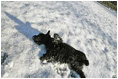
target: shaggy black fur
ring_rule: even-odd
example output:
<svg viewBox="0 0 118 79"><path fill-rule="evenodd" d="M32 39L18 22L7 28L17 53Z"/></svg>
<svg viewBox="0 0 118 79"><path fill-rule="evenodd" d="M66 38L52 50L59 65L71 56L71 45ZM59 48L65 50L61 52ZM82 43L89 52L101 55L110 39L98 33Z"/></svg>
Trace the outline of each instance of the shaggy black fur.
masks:
<svg viewBox="0 0 118 79"><path fill-rule="evenodd" d="M48 31L47 34L40 33L39 35L34 35L33 38L34 42L38 44L39 45L44 44L46 47L46 54L43 55L43 56L39 59L43 61L43 60L47 60L48 62L55 61L62 63L66 63L70 65L71 68L79 74L81 78L85 78L84 72L82 70L84 63L87 67L89 64L89 62L86 57L84 53L75 49L69 45L65 43L64 44L61 38L60 38L58 34L54 34L54 38L53 39L50 35L50 31Z"/></svg>

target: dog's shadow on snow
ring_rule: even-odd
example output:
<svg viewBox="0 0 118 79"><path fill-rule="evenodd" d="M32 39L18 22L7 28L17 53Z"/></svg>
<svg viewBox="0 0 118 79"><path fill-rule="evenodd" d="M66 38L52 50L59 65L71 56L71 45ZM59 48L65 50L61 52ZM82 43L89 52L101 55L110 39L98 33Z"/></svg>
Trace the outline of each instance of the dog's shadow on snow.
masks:
<svg viewBox="0 0 118 79"><path fill-rule="evenodd" d="M12 15L7 12L4 13L12 20L16 23L19 24L15 26L16 29L26 37L33 42L32 37L33 36L38 34L41 33L41 32L34 28L32 28L30 23L28 22L25 23L23 22L19 19ZM40 57L40 55L41 57L44 52L44 47L43 46L39 46L39 47L41 50L38 56Z"/></svg>
<svg viewBox="0 0 118 79"><path fill-rule="evenodd" d="M19 19L12 15L7 12L4 13L12 20L19 25L15 26L16 29L25 36L32 41L33 41L32 38L33 35L36 35L40 33L37 29L32 28L30 23L28 22L25 23L23 22Z"/></svg>

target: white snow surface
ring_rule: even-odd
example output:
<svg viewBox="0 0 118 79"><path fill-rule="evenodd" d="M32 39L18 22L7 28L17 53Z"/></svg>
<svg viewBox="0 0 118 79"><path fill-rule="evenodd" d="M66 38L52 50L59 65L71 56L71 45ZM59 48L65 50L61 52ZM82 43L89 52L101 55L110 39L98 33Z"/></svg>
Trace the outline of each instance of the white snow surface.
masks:
<svg viewBox="0 0 118 79"><path fill-rule="evenodd" d="M41 57L44 52L45 54L45 46L43 45L40 46L33 42L32 37L34 35L36 35L42 32L46 34L49 29L51 31L51 35L52 37L54 33L58 33L60 35L64 42L72 46L76 49L81 51L85 53L90 63L90 65L88 66L84 66L83 70L87 78L110 78L117 75L117 17L116 12L114 12L108 9L102 5L96 2L80 2L82 1L74 2L30 2L14 2L2 1L1 4L1 54L7 53L8 55L4 62L1 66L1 77L4 78L58 78L68 78L73 77L70 75L72 71L66 63L62 64L61 64L57 62L50 63L46 63L42 64L39 59L40 55ZM77 77L79 77L78 73L77 75L76 73Z"/></svg>

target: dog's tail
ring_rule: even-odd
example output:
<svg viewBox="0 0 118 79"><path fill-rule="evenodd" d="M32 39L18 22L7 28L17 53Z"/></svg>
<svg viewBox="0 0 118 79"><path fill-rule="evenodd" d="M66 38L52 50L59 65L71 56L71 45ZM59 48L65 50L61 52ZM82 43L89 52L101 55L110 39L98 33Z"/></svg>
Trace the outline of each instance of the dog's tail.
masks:
<svg viewBox="0 0 118 79"><path fill-rule="evenodd" d="M89 61L88 60L84 60L84 63L87 67L89 65Z"/></svg>

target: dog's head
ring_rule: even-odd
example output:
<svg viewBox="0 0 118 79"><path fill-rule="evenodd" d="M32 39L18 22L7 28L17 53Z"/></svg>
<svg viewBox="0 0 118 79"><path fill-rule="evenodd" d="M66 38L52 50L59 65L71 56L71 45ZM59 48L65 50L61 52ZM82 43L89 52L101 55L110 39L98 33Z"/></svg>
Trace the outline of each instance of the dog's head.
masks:
<svg viewBox="0 0 118 79"><path fill-rule="evenodd" d="M39 45L48 43L48 42L51 38L50 34L50 30L45 34L41 33L37 35L34 35L32 38L36 44L37 43Z"/></svg>

